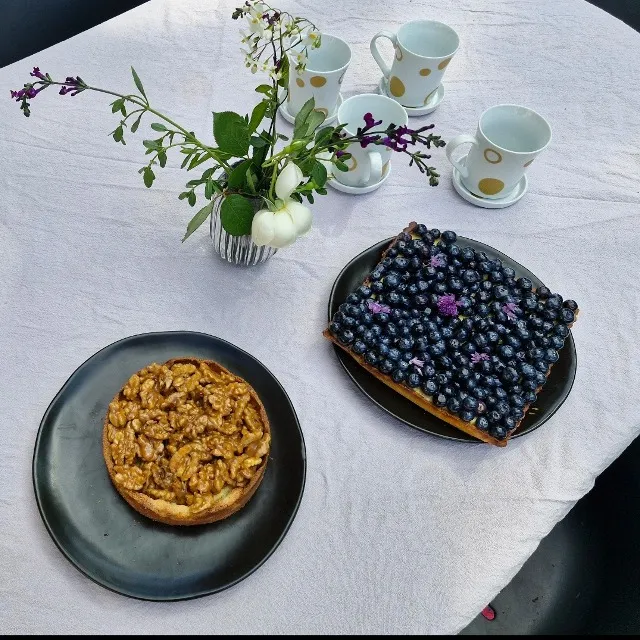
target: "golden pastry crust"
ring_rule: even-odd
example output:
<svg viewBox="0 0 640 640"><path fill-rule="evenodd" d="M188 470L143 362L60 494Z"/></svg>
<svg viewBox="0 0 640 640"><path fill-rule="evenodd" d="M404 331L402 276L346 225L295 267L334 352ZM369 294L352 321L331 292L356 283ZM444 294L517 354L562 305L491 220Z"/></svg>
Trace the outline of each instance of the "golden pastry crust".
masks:
<svg viewBox="0 0 640 640"><path fill-rule="evenodd" d="M265 473L270 447L270 426L264 406L250 385L214 361L191 358L176 358L162 365L152 364L133 375L111 402L103 427L103 452L109 476L118 492L137 511L154 520L173 525L193 525L210 523L226 518L241 509L255 493Z"/></svg>

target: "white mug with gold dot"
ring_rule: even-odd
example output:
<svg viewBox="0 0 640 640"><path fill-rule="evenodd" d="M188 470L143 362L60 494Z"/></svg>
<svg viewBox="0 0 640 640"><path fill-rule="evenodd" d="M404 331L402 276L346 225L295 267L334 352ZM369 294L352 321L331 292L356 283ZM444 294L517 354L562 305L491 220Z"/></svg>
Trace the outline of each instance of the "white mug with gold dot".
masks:
<svg viewBox="0 0 640 640"><path fill-rule="evenodd" d="M306 68L301 74L295 70L297 54L294 50L289 55L290 68L288 92L286 108L290 116L295 117L305 103L313 96L315 103L315 109L325 114L325 123L330 122L336 116L341 86L351 59L351 50L348 44L341 39L331 35L322 33L320 47L316 48L309 47Z"/></svg>
<svg viewBox="0 0 640 640"><path fill-rule="evenodd" d="M388 31L380 31L370 42L371 53L384 74L389 95L406 107L422 107L427 104L440 85L446 69L459 46L459 37L452 28L441 22L426 20L407 22L394 34ZM377 40L382 37L388 38L394 45L394 58L391 68L386 64L377 48Z"/></svg>
<svg viewBox="0 0 640 640"><path fill-rule="evenodd" d="M551 140L551 128L548 122L540 115L527 107L507 104L490 107L480 117L476 136L462 134L449 141L446 146L446 153L449 160L459 172L462 185L472 193L482 198L499 199L509 196L521 180L525 172L540 152L546 148ZM453 158L454 150L464 144L472 144L471 148L463 163Z"/></svg>
<svg viewBox="0 0 640 640"><path fill-rule="evenodd" d="M375 121L382 122L370 131L383 131L393 124L397 126L406 126L408 122L408 117L404 108L395 101L387 97L377 94L360 94L347 99L338 109L338 123L345 125L344 130L348 136L355 136L358 128L365 127L364 114L371 113ZM333 170L333 176L338 182L350 187L367 188L380 183L387 174L390 168L392 150L386 146L370 144L363 148L359 142L354 142L345 151L353 156L344 163L348 166L348 171Z"/></svg>

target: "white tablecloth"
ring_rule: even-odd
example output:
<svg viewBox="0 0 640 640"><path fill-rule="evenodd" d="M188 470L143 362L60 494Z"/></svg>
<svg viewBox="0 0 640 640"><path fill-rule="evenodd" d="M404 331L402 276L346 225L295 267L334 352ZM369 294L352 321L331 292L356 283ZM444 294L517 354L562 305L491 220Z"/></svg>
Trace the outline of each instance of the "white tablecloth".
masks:
<svg viewBox="0 0 640 640"><path fill-rule="evenodd" d="M640 253L640 34L581 0L467 0L282 2L283 7L313 19L322 29L350 41L354 58L343 85L346 96L375 89L379 74L367 46L374 33L416 18L437 18L455 27L463 44L446 74L446 100L431 117L445 138L474 130L479 113L495 103L522 103L540 111L553 124L554 141L530 169L530 191L516 207L494 211L473 208L455 194L443 152L435 153L443 184L434 190L397 158L386 186L369 196L350 197L334 192L316 202L312 234L258 269L237 269L216 258L204 228L183 245L179 243L192 210L176 197L188 176L173 161L148 191L136 171L143 163L143 129L123 148L106 135L115 127L106 97L95 94L60 97L52 88L32 101L32 118L25 119L7 92L22 85L34 64L58 78L77 74L94 85L125 90L131 86L129 66L134 64L153 103L207 138L211 132L211 111L231 109L245 113L255 101L254 78L244 69L238 47L238 24L230 19L234 0L154 1L0 72L0 276L0 629L11 632L205 633L362 632L457 632L510 580L548 532L592 486L596 477L639 433ZM300 511L281 547L259 571L227 592L195 601L166 604L132 601L93 584L66 561L48 536L37 512L31 482L31 455L39 421L51 398L78 365L106 344L139 332L180 329L203 331L227 339L261 359L285 385L301 420L308 450L307 486ZM574 390L559 412L543 427L503 449L448 442L407 428L370 403L347 378L328 343L322 339L329 290L340 268L358 252L415 220L470 236L505 251L566 297L578 299L582 312L574 331L579 361Z"/></svg>

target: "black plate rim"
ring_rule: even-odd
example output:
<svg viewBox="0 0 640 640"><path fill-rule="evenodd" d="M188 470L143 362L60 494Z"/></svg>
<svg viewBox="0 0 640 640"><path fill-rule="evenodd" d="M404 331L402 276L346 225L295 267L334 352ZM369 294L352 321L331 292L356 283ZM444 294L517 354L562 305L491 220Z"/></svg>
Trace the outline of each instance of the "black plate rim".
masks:
<svg viewBox="0 0 640 640"><path fill-rule="evenodd" d="M433 432L418 426L394 413L364 390L348 368L342 358L351 358L346 352L336 345L332 345L340 364L358 389L378 407L397 420L418 431L447 440L469 444L486 444L471 436L467 438ZM572 356L575 362L573 369L573 374L568 382L568 388L564 399L542 420L530 428L522 431L518 430L512 435L511 439L519 438L536 430L550 419L560 408L571 392L574 383L577 370L577 354L571 329L569 335L569 340ZM382 251L397 236L393 236L376 243L365 249L350 260L341 270L335 280L330 292L328 306L328 321L331 322L332 314L331 310L333 305L336 289L343 275L350 267L354 263L364 255L374 250ZM464 236L458 236L458 240L464 241L470 240L488 249L499 257L505 258L526 271L531 271L509 256L487 244Z"/></svg>
<svg viewBox="0 0 640 640"><path fill-rule="evenodd" d="M306 485L307 467L306 445L301 425L291 399L282 385L273 373L260 361L249 353L226 340L203 332L180 330L169 331L149 332L131 335L107 345L93 354L73 371L49 404L41 420L35 442L32 460L32 480L36 502L41 518L49 535L60 552L79 572L96 584L112 592L135 600L157 602L173 602L191 600L222 592L234 586L244 580L260 568L270 558L280 545L290 529L299 509ZM175 334L198 336L215 339L237 350L259 364L273 379L282 391L289 405L301 439L302 479L299 494L291 514L281 534L266 555L253 567L243 575L219 587L201 592L184 596L144 597L116 588L112 585L100 580L74 560L57 538L45 514L38 489L36 463L42 432L42 428L58 398L63 392L73 377L85 367L90 360L104 351L118 344L143 337L169 335Z"/></svg>

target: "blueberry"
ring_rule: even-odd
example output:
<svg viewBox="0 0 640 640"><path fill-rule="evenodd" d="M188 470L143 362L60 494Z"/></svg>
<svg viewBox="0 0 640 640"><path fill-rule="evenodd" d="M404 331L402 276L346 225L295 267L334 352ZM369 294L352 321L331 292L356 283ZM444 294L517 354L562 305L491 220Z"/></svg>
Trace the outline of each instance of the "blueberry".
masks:
<svg viewBox="0 0 640 640"><path fill-rule="evenodd" d="M466 410L471 411L475 413L477 411L479 403L477 399L473 396L469 395L462 401L462 407Z"/></svg>
<svg viewBox="0 0 640 640"><path fill-rule="evenodd" d="M438 386L433 380L425 380L422 385L422 390L426 395L431 396L437 392Z"/></svg>
<svg viewBox="0 0 640 640"><path fill-rule="evenodd" d="M475 250L470 247L463 247L461 255L462 259L464 263L469 263L475 260L476 256Z"/></svg>
<svg viewBox="0 0 640 640"><path fill-rule="evenodd" d="M384 283L380 280L376 280L372 282L371 287L372 292L376 294L380 294L385 290Z"/></svg>
<svg viewBox="0 0 640 640"><path fill-rule="evenodd" d="M461 403L459 399L455 397L450 397L447 402L447 409L451 412L455 414L459 412L461 407Z"/></svg>
<svg viewBox="0 0 640 640"><path fill-rule="evenodd" d="M388 353L387 356L388 359L394 362L396 362L400 359L401 355L399 349L395 348L391 348Z"/></svg>
<svg viewBox="0 0 640 640"><path fill-rule="evenodd" d="M415 231L422 236L423 235L428 232L426 225L422 224L418 224L416 227Z"/></svg>
<svg viewBox="0 0 640 640"><path fill-rule="evenodd" d="M538 303L538 299L534 296L528 296L523 299L521 303L525 310L529 311L533 311L537 309Z"/></svg>
<svg viewBox="0 0 640 640"><path fill-rule="evenodd" d="M509 415L503 418L503 424L505 428L509 431L512 431L517 425L517 421L513 416Z"/></svg>
<svg viewBox="0 0 640 640"><path fill-rule="evenodd" d="M498 271L491 271L490 275L489 273L489 278L492 283L497 284L502 283L504 279L502 272Z"/></svg>
<svg viewBox="0 0 640 640"><path fill-rule="evenodd" d="M452 231L447 230L442 232L440 237L441 237L442 242L443 242L450 245L451 244L455 243L457 239L457 237L456 233Z"/></svg>
<svg viewBox="0 0 640 640"><path fill-rule="evenodd" d="M519 407L512 407L510 415L517 421L521 420L524 416L524 409Z"/></svg>
<svg viewBox="0 0 640 640"><path fill-rule="evenodd" d="M563 302L563 307L568 309L574 311L574 312L578 310L578 304L574 300L568 299Z"/></svg>
<svg viewBox="0 0 640 640"><path fill-rule="evenodd" d="M438 359L438 361L439 367L447 371L451 370L453 366L453 361L448 356L444 355Z"/></svg>
<svg viewBox="0 0 640 640"><path fill-rule="evenodd" d="M567 308L563 308L560 313L560 320L566 324L570 324L574 322L575 318L575 314L572 310Z"/></svg>
<svg viewBox="0 0 640 640"><path fill-rule="evenodd" d="M501 421L502 416L497 410L493 409L487 415L488 419L493 423L497 423Z"/></svg>
<svg viewBox="0 0 640 640"><path fill-rule="evenodd" d="M383 331L382 327L379 325L373 325L370 329L370 330L375 337L378 338L382 335L382 331Z"/></svg>
<svg viewBox="0 0 640 640"><path fill-rule="evenodd" d="M365 354L364 358L367 363L371 365L376 365L378 362L379 358L376 352L372 350L368 350Z"/></svg>
<svg viewBox="0 0 640 640"><path fill-rule="evenodd" d="M429 303L429 297L423 294L419 294L414 297L413 301L415 306L421 309L427 307Z"/></svg>
<svg viewBox="0 0 640 640"><path fill-rule="evenodd" d="M376 322L382 325L386 324L390 321L390 317L388 313L382 312L378 312L380 313L375 313L373 317L375 323Z"/></svg>
<svg viewBox="0 0 640 640"><path fill-rule="evenodd" d="M482 261L478 260L478 268L480 272L484 274L488 274L492 272L493 267L490 261L486 260Z"/></svg>
<svg viewBox="0 0 640 640"><path fill-rule="evenodd" d="M548 362L553 363L557 362L559 358L559 354L558 354L557 350L556 350L552 348L549 348L545 350L545 352L544 359Z"/></svg>
<svg viewBox="0 0 640 640"><path fill-rule="evenodd" d="M354 339L354 332L349 329L345 329L345 330L338 334L338 340L342 343L346 345L352 343Z"/></svg>
<svg viewBox="0 0 640 640"><path fill-rule="evenodd" d="M356 340L352 347L352 351L358 355L364 354L367 349L367 348L364 342L360 340Z"/></svg>
<svg viewBox="0 0 640 640"><path fill-rule="evenodd" d="M421 383L421 379L420 375L414 372L409 374L406 378L406 385L410 387L415 388L419 387Z"/></svg>
<svg viewBox="0 0 640 640"><path fill-rule="evenodd" d="M478 386L474 391L474 394L479 401L485 401L489 395L487 389L483 387Z"/></svg>
<svg viewBox="0 0 640 640"><path fill-rule="evenodd" d="M329 328L330 333L335 336L336 335L340 332L342 327L339 323L334 321L330 323Z"/></svg>
<svg viewBox="0 0 640 640"><path fill-rule="evenodd" d="M497 347L497 351L500 356L507 359L511 359L515 354L514 348L510 345L506 344L502 344Z"/></svg>
<svg viewBox="0 0 640 640"><path fill-rule="evenodd" d="M521 348L522 344L519 338L512 334L511 335L507 335L504 339L504 343L510 346L515 350L519 350Z"/></svg>
<svg viewBox="0 0 640 640"><path fill-rule="evenodd" d="M509 294L508 288L503 285L498 285L493 288L493 295L495 299L501 301L507 298Z"/></svg>
<svg viewBox="0 0 640 640"><path fill-rule="evenodd" d="M423 370L422 368L424 378L430 379L434 377L436 375L436 371L435 367L431 364L425 364L423 368Z"/></svg>
<svg viewBox="0 0 640 640"><path fill-rule="evenodd" d="M356 292L362 299L366 299L370 297L372 292L370 288L364 285L361 285L356 291Z"/></svg>
<svg viewBox="0 0 640 640"><path fill-rule="evenodd" d="M449 384L444 384L446 385L441 386L440 390L445 396L450 397L456 395L456 389L453 385Z"/></svg>
<svg viewBox="0 0 640 640"><path fill-rule="evenodd" d="M533 288L533 284L531 280L525 277L522 277L517 279L517 284L520 289L526 292L530 292Z"/></svg>
<svg viewBox="0 0 640 640"><path fill-rule="evenodd" d="M511 279L515 277L515 270L510 267L506 266L507 267L503 267L502 271L505 277L506 278Z"/></svg>
<svg viewBox="0 0 640 640"><path fill-rule="evenodd" d="M390 322L386 325L384 330L386 334L393 338L397 337L399 333L399 327L395 324Z"/></svg>
<svg viewBox="0 0 640 640"><path fill-rule="evenodd" d="M410 337L403 337L398 340L397 344L398 348L402 351L409 351L412 349L414 342Z"/></svg>
<svg viewBox="0 0 640 640"><path fill-rule="evenodd" d="M400 279L398 275L394 273L389 273L384 279L384 284L386 289L391 291L395 289L400 283Z"/></svg>
<svg viewBox="0 0 640 640"><path fill-rule="evenodd" d="M393 370L395 366L393 362L388 359L384 359L383 361L379 363L379 367L380 371L384 374L390 374Z"/></svg>
<svg viewBox="0 0 640 640"><path fill-rule="evenodd" d="M527 391L523 396L526 403L529 404L535 402L537 397L535 391Z"/></svg>
<svg viewBox="0 0 640 640"><path fill-rule="evenodd" d="M378 343L377 347L378 353L381 358L385 358L387 357L390 350L390 347L387 345Z"/></svg>
<svg viewBox="0 0 640 640"><path fill-rule="evenodd" d="M555 334L563 338L566 338L569 334L569 328L562 324L560 324L556 326L554 330Z"/></svg>
<svg viewBox="0 0 640 640"><path fill-rule="evenodd" d="M473 339L473 343L477 346L478 350L482 350L488 344L488 340L486 336L481 333L479 333L475 335Z"/></svg>
<svg viewBox="0 0 640 640"><path fill-rule="evenodd" d="M405 372L399 369L395 369L392 373L392 380L397 383L401 383L405 378L406 375Z"/></svg>
<svg viewBox="0 0 640 640"><path fill-rule="evenodd" d="M363 324L367 326L371 326L373 323L373 315L368 312L364 312L360 317L360 322Z"/></svg>
<svg viewBox="0 0 640 640"><path fill-rule="evenodd" d="M432 328L428 328L427 337L431 342L437 342L441 340L442 336L440 332L437 328L433 329Z"/></svg>
<svg viewBox="0 0 640 640"><path fill-rule="evenodd" d="M509 399L512 407L522 407L526 404L522 395L512 394Z"/></svg>
<svg viewBox="0 0 640 640"><path fill-rule="evenodd" d="M501 377L502 381L506 384L512 384L517 381L519 377L517 372L514 368L510 367L506 367L504 371L502 372Z"/></svg>
<svg viewBox="0 0 640 640"><path fill-rule="evenodd" d="M547 287L543 286L541 286L536 290L536 294L537 294L539 298L544 299L548 298L551 294L551 292Z"/></svg>
<svg viewBox="0 0 640 640"><path fill-rule="evenodd" d="M505 439L507 435L507 431L505 427L501 425L493 425L490 430L490 435L499 440Z"/></svg>
<svg viewBox="0 0 640 640"><path fill-rule="evenodd" d="M441 328L440 332L443 339L449 339L453 337L453 330L451 326L446 326Z"/></svg>
<svg viewBox="0 0 640 640"><path fill-rule="evenodd" d="M437 277L436 276L438 272L435 268L429 265L430 266L425 266L422 270L422 276L425 280L430 281Z"/></svg>
<svg viewBox="0 0 640 640"><path fill-rule="evenodd" d="M534 368L538 371L543 373L547 372L549 367L548 363L543 360L539 360L534 363Z"/></svg>
<svg viewBox="0 0 640 640"><path fill-rule="evenodd" d="M444 341L440 340L430 345L428 350L431 355L436 357L444 354L446 350L446 346Z"/></svg>
<svg viewBox="0 0 640 640"><path fill-rule="evenodd" d="M437 393L437 394L433 396L433 401L436 406L441 407L445 407L447 403L447 397L442 393Z"/></svg>
<svg viewBox="0 0 640 640"><path fill-rule="evenodd" d="M536 370L535 367L528 363L522 363L520 366L520 371L524 378L531 379L535 378L536 374Z"/></svg>
<svg viewBox="0 0 640 640"><path fill-rule="evenodd" d="M406 373L408 373L411 366L408 360L404 359L402 357L396 362L396 367L400 370Z"/></svg>
<svg viewBox="0 0 640 640"><path fill-rule="evenodd" d="M487 418L483 416L481 416L477 419L476 423L476 427L483 431L487 431L489 428L489 422Z"/></svg>
<svg viewBox="0 0 640 640"><path fill-rule="evenodd" d="M492 373L495 367L494 363L491 362L486 360L484 360L480 362L479 366L479 370L480 372L485 374Z"/></svg>

